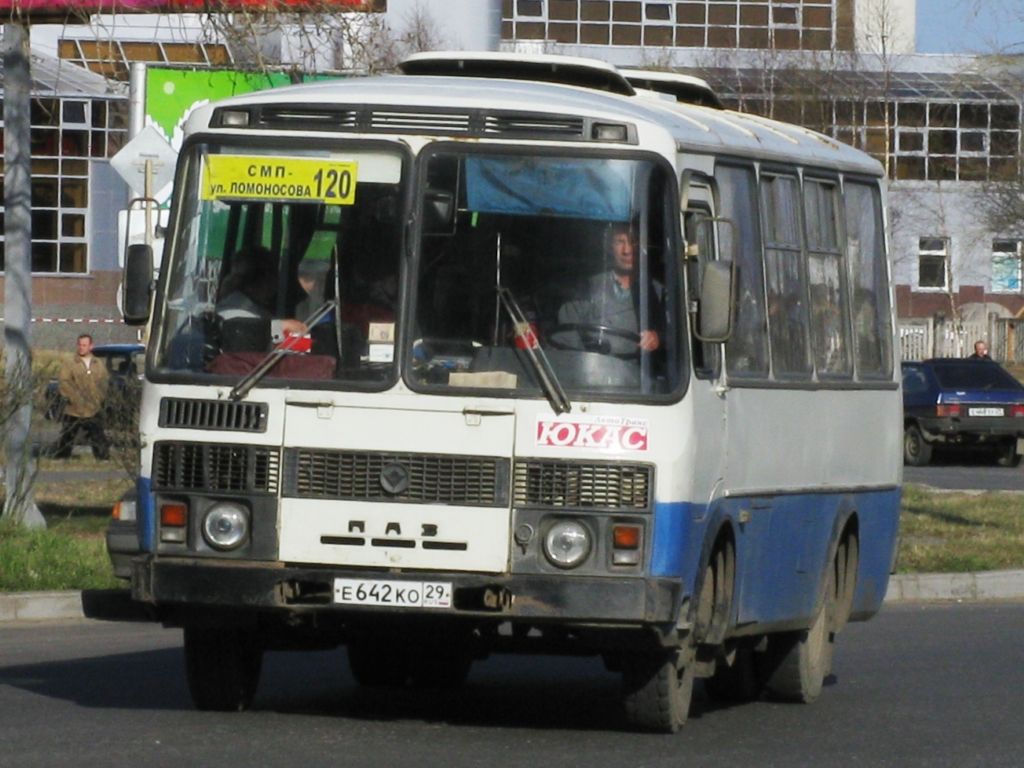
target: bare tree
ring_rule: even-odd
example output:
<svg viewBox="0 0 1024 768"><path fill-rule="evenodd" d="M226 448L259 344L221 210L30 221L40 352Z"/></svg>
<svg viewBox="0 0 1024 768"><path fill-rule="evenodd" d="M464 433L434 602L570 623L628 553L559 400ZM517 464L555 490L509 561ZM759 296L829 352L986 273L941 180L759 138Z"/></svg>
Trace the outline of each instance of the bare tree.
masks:
<svg viewBox="0 0 1024 768"><path fill-rule="evenodd" d="M303 13L259 13L246 11L229 14L212 14L206 17L204 33L211 39L226 40L236 62L259 70L291 68L296 74L337 71L368 75L394 70L399 62L412 53L440 48L445 45L445 38L438 24L423 4L417 4L398 25L392 25L383 13L373 12L377 4L370 2L358 11L339 11L334 6L311 3Z"/></svg>

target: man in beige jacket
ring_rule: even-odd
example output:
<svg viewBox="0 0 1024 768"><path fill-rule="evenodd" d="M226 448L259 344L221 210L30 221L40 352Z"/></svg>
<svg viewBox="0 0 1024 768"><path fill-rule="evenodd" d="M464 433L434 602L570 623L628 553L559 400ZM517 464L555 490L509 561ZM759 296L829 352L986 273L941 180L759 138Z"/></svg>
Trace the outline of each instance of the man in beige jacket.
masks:
<svg viewBox="0 0 1024 768"><path fill-rule="evenodd" d="M61 431L53 456L57 458L70 458L76 434L82 429L91 446L94 458L108 461L110 452L103 425L103 405L109 382L109 376L104 362L92 354L93 340L89 334L81 334L77 340L77 354L62 365L59 375L59 392L66 400L66 406L63 414Z"/></svg>

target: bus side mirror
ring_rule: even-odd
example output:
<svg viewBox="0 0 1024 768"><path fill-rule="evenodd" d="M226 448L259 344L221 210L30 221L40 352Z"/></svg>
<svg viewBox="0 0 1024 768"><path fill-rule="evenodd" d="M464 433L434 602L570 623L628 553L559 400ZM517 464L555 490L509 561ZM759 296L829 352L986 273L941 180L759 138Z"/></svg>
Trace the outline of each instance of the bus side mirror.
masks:
<svg viewBox="0 0 1024 768"><path fill-rule="evenodd" d="M136 243L128 246L126 254L122 288L123 292L123 314L126 325L143 325L149 320L150 308L153 285L153 248L146 244Z"/></svg>
<svg viewBox="0 0 1024 768"><path fill-rule="evenodd" d="M710 261L703 265L699 303L698 329L696 334L699 340L707 342L725 342L731 337L734 308L735 274L735 264L731 261Z"/></svg>

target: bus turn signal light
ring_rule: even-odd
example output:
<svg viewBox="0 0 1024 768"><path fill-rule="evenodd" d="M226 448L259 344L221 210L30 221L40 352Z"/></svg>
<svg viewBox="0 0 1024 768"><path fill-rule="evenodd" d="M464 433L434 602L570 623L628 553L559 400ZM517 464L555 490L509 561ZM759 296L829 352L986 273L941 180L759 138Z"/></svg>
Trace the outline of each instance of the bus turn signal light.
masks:
<svg viewBox="0 0 1024 768"><path fill-rule="evenodd" d="M613 565L639 565L641 558L642 526L633 524L614 524L612 529Z"/></svg>
<svg viewBox="0 0 1024 768"><path fill-rule="evenodd" d="M185 527L187 523L188 515L187 505L179 502L163 503L160 508L161 542L185 543Z"/></svg>

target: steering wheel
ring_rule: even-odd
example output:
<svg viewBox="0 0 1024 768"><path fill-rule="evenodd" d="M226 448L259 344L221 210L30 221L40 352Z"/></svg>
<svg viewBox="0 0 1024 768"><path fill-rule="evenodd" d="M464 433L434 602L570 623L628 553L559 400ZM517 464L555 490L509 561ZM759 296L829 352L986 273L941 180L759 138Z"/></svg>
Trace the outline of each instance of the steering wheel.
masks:
<svg viewBox="0 0 1024 768"><path fill-rule="evenodd" d="M553 348L565 350L579 349L577 345L558 340L558 334L577 333L584 351L595 352L624 359L631 359L637 356L640 350L641 335L636 332L591 322L565 323L556 325L548 329L546 336L549 343ZM612 337L624 340L636 346L636 349L625 352L613 352L606 337Z"/></svg>

